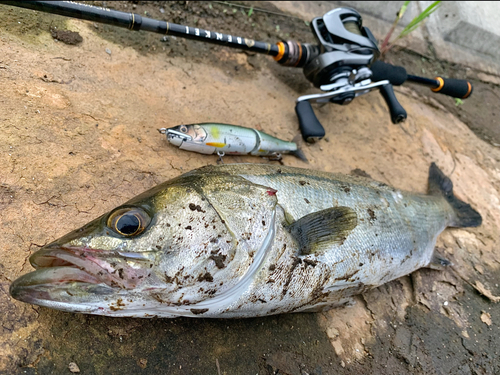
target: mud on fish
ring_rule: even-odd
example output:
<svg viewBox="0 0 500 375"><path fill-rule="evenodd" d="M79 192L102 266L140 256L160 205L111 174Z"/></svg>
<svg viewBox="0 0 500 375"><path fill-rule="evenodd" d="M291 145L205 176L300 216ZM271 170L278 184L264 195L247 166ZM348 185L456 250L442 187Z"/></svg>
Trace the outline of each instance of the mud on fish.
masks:
<svg viewBox="0 0 500 375"><path fill-rule="evenodd" d="M202 124L182 125L171 128L165 129L160 129L160 132L166 134L167 140L172 144L184 150L192 151L204 154L212 154L216 153L222 156L226 154L231 155L250 155L278 157L283 153L289 153L297 157L307 163L307 159L302 151L298 146L298 143L301 138L299 134L293 141L285 141L255 129L242 127L235 125L212 123L200 123Z"/></svg>
<svg viewBox="0 0 500 375"><path fill-rule="evenodd" d="M344 303L351 296L415 271L431 262L437 237L447 226L470 227L481 225L481 215L453 195L451 181L432 163L429 175L429 190L427 195L404 192L369 179L272 165L236 164L201 168L159 185L73 232L42 248L31 256L30 261L36 271L26 274L12 283L10 292L13 297L25 302L67 311L113 316L142 317L210 317L214 318L251 317L302 311L317 311Z"/></svg>

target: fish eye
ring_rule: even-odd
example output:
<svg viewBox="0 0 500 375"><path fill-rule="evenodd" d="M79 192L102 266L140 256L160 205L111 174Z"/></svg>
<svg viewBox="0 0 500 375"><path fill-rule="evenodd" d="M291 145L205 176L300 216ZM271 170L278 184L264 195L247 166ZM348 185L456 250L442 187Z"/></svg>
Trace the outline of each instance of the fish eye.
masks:
<svg viewBox="0 0 500 375"><path fill-rule="evenodd" d="M144 232L151 220L150 216L143 209L135 207L136 208L122 208L112 212L107 221L107 226L115 232L120 235L128 237L136 236Z"/></svg>
<svg viewBox="0 0 500 375"><path fill-rule="evenodd" d="M188 130L187 126L183 125L181 125L179 129L182 133L187 133L188 131Z"/></svg>

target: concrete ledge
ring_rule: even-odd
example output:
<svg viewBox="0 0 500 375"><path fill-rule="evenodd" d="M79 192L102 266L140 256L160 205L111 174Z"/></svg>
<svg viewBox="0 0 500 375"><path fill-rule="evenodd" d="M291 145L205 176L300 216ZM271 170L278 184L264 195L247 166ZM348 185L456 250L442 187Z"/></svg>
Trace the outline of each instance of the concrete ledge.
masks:
<svg viewBox="0 0 500 375"><path fill-rule="evenodd" d="M500 23L495 19L496 15L500 15L500 3L494 2L443 2L440 9L429 18L425 25L425 29L436 52L436 56L440 59L467 65L490 74L500 75L500 65L498 61L500 57ZM422 10L429 5L431 1L420 1L419 4Z"/></svg>
<svg viewBox="0 0 500 375"><path fill-rule="evenodd" d="M465 2L443 2L440 8L429 20L427 27L430 32L437 32L443 40L453 43L460 46L492 57L498 59L500 58L500 24L497 17L500 15L500 2ZM423 9L431 3L430 1L421 1L419 5Z"/></svg>

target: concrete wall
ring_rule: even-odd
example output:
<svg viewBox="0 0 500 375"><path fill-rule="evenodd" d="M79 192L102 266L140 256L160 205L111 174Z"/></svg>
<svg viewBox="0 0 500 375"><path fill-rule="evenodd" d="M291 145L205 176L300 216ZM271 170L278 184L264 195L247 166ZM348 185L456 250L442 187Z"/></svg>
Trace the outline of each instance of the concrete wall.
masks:
<svg viewBox="0 0 500 375"><path fill-rule="evenodd" d="M500 2L488 1L477 2L471 1L463 1L459 2L443 1L438 9L421 26L406 37L396 43L425 56L436 58L473 67L491 74L500 75ZM351 7L357 10L363 17L363 25L369 27L377 39L382 40L390 29L403 2L399 1L390 2L384 1L311 1L307 2L291 1L272 1L278 8L295 14L309 21L314 17L321 16L328 11L337 7ZM396 35L415 17L428 7L433 1L413 1L408 7L394 34Z"/></svg>
<svg viewBox="0 0 500 375"><path fill-rule="evenodd" d="M440 6L427 20L424 25L431 39L439 39L494 58L500 59L500 2L488 1L443 1ZM392 23L404 1L385 2L379 1L370 2L360 1L339 1L330 3L351 7L359 11L384 21ZM415 17L433 3L432 1L415 1L410 3L399 25L405 26Z"/></svg>
<svg viewBox="0 0 500 375"><path fill-rule="evenodd" d="M495 58L500 59L500 2L483 1L481 2L463 1L465 2L443 2L440 9L435 14L435 16L430 18L426 25L428 31L430 35L466 48ZM420 1L421 5L424 7L432 2L426 1Z"/></svg>

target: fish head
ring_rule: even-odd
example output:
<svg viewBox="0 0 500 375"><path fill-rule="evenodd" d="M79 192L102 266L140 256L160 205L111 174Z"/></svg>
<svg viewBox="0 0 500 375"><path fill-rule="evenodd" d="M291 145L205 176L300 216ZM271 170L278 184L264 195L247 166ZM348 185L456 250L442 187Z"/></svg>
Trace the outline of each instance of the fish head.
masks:
<svg viewBox="0 0 500 375"><path fill-rule="evenodd" d="M208 181L188 174L160 185L120 206L80 228L43 247L30 257L30 263L36 270L20 277L11 284L10 293L14 298L25 302L71 312L78 312L112 316L146 317L151 316L172 317L190 313L186 305L195 304L216 293L223 280L230 286L231 279L240 277L228 267L234 256L237 243L231 235L220 214L206 198L200 186ZM215 187L214 194L224 194L223 188Z"/></svg>
<svg viewBox="0 0 500 375"><path fill-rule="evenodd" d="M199 125L178 125L180 126L173 127L166 130L167 140L174 145L179 147L185 143L201 143L207 138L207 134L203 127Z"/></svg>

